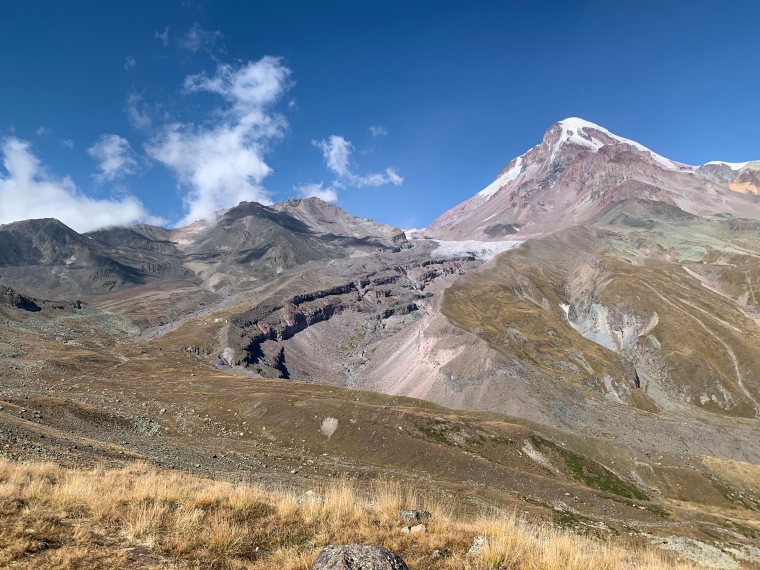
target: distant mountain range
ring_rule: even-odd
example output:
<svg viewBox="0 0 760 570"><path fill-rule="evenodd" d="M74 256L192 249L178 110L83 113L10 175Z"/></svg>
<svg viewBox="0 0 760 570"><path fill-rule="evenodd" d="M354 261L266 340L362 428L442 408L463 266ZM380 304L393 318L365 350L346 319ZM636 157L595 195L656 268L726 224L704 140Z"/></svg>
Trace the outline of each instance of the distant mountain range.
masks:
<svg viewBox="0 0 760 570"><path fill-rule="evenodd" d="M219 213L217 223L199 222L177 230L145 225L79 234L54 219L20 221L0 227L0 282L16 291L40 299L81 300L118 313L145 328L168 327L203 306L227 310L233 299L239 310L209 352L221 362L269 375L311 379L430 399L446 405L494 410L573 427L586 420L574 417L596 397L649 412L695 408L719 414L755 418L760 411L760 357L754 347L760 335L760 263L760 162L737 164L715 162L696 167L674 162L592 123L571 117L552 125L539 145L509 162L493 183L408 239L401 229L353 216L319 199L289 200L270 207L248 202ZM507 251L483 266L480 262L501 250L488 248L488 242L506 243ZM579 403L557 417L558 401Z"/></svg>
<svg viewBox="0 0 760 570"><path fill-rule="evenodd" d="M216 223L199 222L181 229L168 229L148 225L108 228L81 235L54 219L26 220L0 226L0 270L3 283L44 297L93 296L156 282L182 280L213 288L280 272L311 261L326 260L381 250L393 251L408 246L404 233L396 228L348 215L339 208L314 198L302 200L289 200L271 207L246 202L221 213Z"/></svg>

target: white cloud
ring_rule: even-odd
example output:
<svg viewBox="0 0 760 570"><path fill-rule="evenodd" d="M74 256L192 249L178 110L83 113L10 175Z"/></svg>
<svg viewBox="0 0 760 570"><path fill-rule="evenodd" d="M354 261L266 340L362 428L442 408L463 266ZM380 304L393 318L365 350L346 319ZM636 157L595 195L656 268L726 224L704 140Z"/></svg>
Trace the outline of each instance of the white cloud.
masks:
<svg viewBox="0 0 760 570"><path fill-rule="evenodd" d="M130 122L136 129L142 130L146 130L150 128L153 123L144 103L142 96L136 93L132 93L128 96L127 103L127 115Z"/></svg>
<svg viewBox="0 0 760 570"><path fill-rule="evenodd" d="M312 183L300 185L293 188L303 198L315 197L328 202L334 202L338 200L337 191L331 187L324 188L323 183Z"/></svg>
<svg viewBox="0 0 760 570"><path fill-rule="evenodd" d="M336 174L340 185L347 184L355 187L374 186L380 186L388 184L399 185L403 183L403 178L392 168L387 168L384 173L373 173L362 175L354 173L351 168L350 161L353 146L351 142L338 135L332 135L327 139L312 141L314 145L322 151L327 168Z"/></svg>
<svg viewBox="0 0 760 570"><path fill-rule="evenodd" d="M404 179L392 168L387 168L384 173L373 173L361 176L353 175L350 180L353 185L357 187L368 186L376 187L388 184L392 184L397 186L402 184Z"/></svg>
<svg viewBox="0 0 760 570"><path fill-rule="evenodd" d="M203 51L212 52L218 49L223 52L225 49L217 47L217 41L221 39L222 35L221 31L204 30L199 24L195 23L179 41L179 45L183 48L193 53Z"/></svg>
<svg viewBox="0 0 760 570"><path fill-rule="evenodd" d="M321 150L327 167L341 178L350 176L349 162L353 147L352 143L341 136L335 135L331 135L328 139L312 141L315 146Z"/></svg>
<svg viewBox="0 0 760 570"><path fill-rule="evenodd" d="M134 57L130 56L125 57L125 62L123 68L128 71L133 68L136 67L137 63Z"/></svg>
<svg viewBox="0 0 760 570"><path fill-rule="evenodd" d="M162 32L154 31L154 37L162 42L163 47L167 47L169 43L169 26L166 26Z"/></svg>
<svg viewBox="0 0 760 570"><path fill-rule="evenodd" d="M389 181L393 184L397 186L402 184L404 180L403 177L398 174L395 169L391 168L386 168L386 175Z"/></svg>
<svg viewBox="0 0 760 570"><path fill-rule="evenodd" d="M213 220L215 211L233 206L244 200L271 203L268 192L260 183L272 172L264 159L269 143L283 134L287 122L271 109L289 86L290 71L279 58L266 57L236 67L224 64L218 66L215 75L210 77L203 74L190 76L185 79L185 89L189 92L203 91L219 94L228 104L212 112L215 124L176 123L166 127L147 147L148 154L174 171L182 187L186 189L185 204L186 214L178 225L188 224L199 219Z"/></svg>
<svg viewBox="0 0 760 570"><path fill-rule="evenodd" d="M62 145L69 149L73 149L75 144L73 139L62 139L61 142Z"/></svg>
<svg viewBox="0 0 760 570"><path fill-rule="evenodd" d="M31 152L29 143L14 137L3 139L0 146L5 172L0 171L0 223L35 218L54 217L79 232L89 231L103 227L132 224L139 222L161 224L166 222L149 214L138 199L130 195L115 199L94 199L81 194L69 177L55 178L48 175L37 157Z"/></svg>
<svg viewBox="0 0 760 570"><path fill-rule="evenodd" d="M383 126L370 126L369 129L373 137L375 137L386 136L388 133L387 128Z"/></svg>
<svg viewBox="0 0 760 570"><path fill-rule="evenodd" d="M98 167L99 172L97 175L98 181L112 181L125 175L134 173L137 166L137 162L129 142L124 138L115 134L103 134L99 138L88 150L88 154L99 162Z"/></svg>
<svg viewBox="0 0 760 570"><path fill-rule="evenodd" d="M54 132L49 127L43 126L41 126L36 129L35 134L39 137L43 137L49 135L50 135Z"/></svg>
<svg viewBox="0 0 760 570"><path fill-rule="evenodd" d="M232 106L232 111L241 115L247 115L253 110L275 102L287 87L290 70L284 66L279 58L267 56L256 62L250 62L243 66L235 66L227 64L218 65L215 76L209 77L205 74L190 75L186 78L184 84L185 89L191 92L206 91L218 94L225 98Z"/></svg>

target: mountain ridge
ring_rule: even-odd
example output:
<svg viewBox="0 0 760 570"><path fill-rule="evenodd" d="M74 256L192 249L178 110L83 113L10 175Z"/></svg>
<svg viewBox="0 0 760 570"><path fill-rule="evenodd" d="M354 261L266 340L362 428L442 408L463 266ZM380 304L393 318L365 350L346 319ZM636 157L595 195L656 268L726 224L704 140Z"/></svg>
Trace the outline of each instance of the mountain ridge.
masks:
<svg viewBox="0 0 760 570"><path fill-rule="evenodd" d="M443 239L480 239L490 241L512 237L516 239L541 236L555 230L585 223L609 203L636 196L670 202L685 210L701 215L733 214L739 217L760 218L760 201L755 197L760 191L760 161L735 164L716 162L694 167L667 159L636 142L619 136L593 123L575 117L552 124L541 142L522 155L511 160L490 185L440 216L427 228L427 235Z"/></svg>
<svg viewBox="0 0 760 570"><path fill-rule="evenodd" d="M139 224L79 234L54 219L0 225L0 435L6 434L12 458L40 452L83 462L82 436L95 448L201 471L308 485L345 472L357 477L395 476L447 486L478 501L498 497L511 507L535 509L578 528L704 540L717 549L750 544L757 534L741 534L724 520L742 520L746 528L760 528L760 446L756 438L760 411L760 262L758 198L755 194L755 163L690 166L670 161L645 147L583 121L554 124L539 145L509 163L496 182L424 231L410 232L355 216L318 199L289 200L269 206L247 201L219 213L218 220L171 229Z"/></svg>
<svg viewBox="0 0 760 570"><path fill-rule="evenodd" d="M276 273L309 261L347 256L379 249L394 250L409 246L401 229L349 215L338 207L315 198L288 202L270 207L253 202L243 202L223 212L215 223L198 223L182 228L170 229L142 224L128 227L113 227L80 234L56 219L25 220L0 225L0 274L4 282L42 297L98 295L165 280L190 280L200 284L212 273L216 273L216 286L234 284L240 277L241 270L262 274Z"/></svg>

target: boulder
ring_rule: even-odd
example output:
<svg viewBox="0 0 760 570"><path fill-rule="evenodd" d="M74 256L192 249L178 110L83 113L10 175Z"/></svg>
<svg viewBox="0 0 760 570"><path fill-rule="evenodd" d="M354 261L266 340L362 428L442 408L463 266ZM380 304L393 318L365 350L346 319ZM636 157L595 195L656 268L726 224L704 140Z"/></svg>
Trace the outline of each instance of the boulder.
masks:
<svg viewBox="0 0 760 570"><path fill-rule="evenodd" d="M432 514L426 510L401 510L399 513L399 517L404 521L409 523L414 522L421 522L425 520L429 520L432 518Z"/></svg>
<svg viewBox="0 0 760 570"><path fill-rule="evenodd" d="M338 546L328 545L319 555L311 566L309 570L409 570L408 566L400 557L383 547L362 545L344 545Z"/></svg>
<svg viewBox="0 0 760 570"><path fill-rule="evenodd" d="M488 541L486 537L478 535L474 539L473 544L470 548L468 552L468 556L476 556L480 555L484 548L488 546Z"/></svg>

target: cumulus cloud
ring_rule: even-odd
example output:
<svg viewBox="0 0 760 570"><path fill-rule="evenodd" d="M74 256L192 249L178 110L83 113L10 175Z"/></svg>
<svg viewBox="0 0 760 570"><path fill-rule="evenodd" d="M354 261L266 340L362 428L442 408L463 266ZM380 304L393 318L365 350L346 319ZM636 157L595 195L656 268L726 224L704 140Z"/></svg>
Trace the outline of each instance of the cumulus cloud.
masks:
<svg viewBox="0 0 760 570"><path fill-rule="evenodd" d="M206 51L210 53L216 50L223 51L225 50L218 46L218 42L222 37L221 31L205 30L199 26L196 22L179 41L179 46L193 53L197 53L201 51Z"/></svg>
<svg viewBox="0 0 760 570"><path fill-rule="evenodd" d="M322 182L316 183L304 184L299 186L295 186L294 189L302 198L316 197L327 202L334 202L338 200L337 191L331 187L324 188Z"/></svg>
<svg viewBox="0 0 760 570"><path fill-rule="evenodd" d="M87 150L91 157L98 161L98 170L97 179L102 182L105 181L112 181L125 175L134 173L137 166L137 162L133 151L128 141L124 138L115 134L104 134Z"/></svg>
<svg viewBox="0 0 760 570"><path fill-rule="evenodd" d="M124 70L128 71L133 68L136 67L137 63L134 57L132 56L127 56L125 59L124 67L123 65Z"/></svg>
<svg viewBox="0 0 760 570"><path fill-rule="evenodd" d="M326 139L313 141L314 145L322 151L327 168L337 175L339 185L348 185L356 187L373 186L380 186L388 184L399 185L403 183L403 178L392 168L386 168L385 173L358 174L352 171L350 160L353 149L352 143L340 135L333 135Z"/></svg>
<svg viewBox="0 0 760 570"><path fill-rule="evenodd" d="M373 137L375 137L386 136L388 133L387 128L383 126L370 126L369 129Z"/></svg>
<svg viewBox="0 0 760 570"><path fill-rule="evenodd" d="M174 171L180 183L187 191L185 198L186 215L178 224L186 224L201 219L213 220L215 211L233 206L244 200L271 203L268 192L261 183L272 171L264 159L269 143L283 134L287 122L271 108L289 87L290 71L279 58L266 57L237 66L219 64L214 75L199 74L187 77L183 86L187 92L209 92L221 96L226 103L211 113L216 121L212 124L175 123L166 127L146 147L148 154Z"/></svg>
<svg viewBox="0 0 760 570"><path fill-rule="evenodd" d="M321 150L327 167L339 177L343 178L350 177L351 173L349 169L349 160L354 146L342 136L332 135L328 139L312 141L312 144Z"/></svg>
<svg viewBox="0 0 760 570"><path fill-rule="evenodd" d="M58 178L48 175L40 161L33 153L28 142L11 136L0 143L0 152L5 173L0 169L0 224L24 219L54 217L81 233L103 227L132 224L137 222L161 224L165 221L149 214L139 200L130 194L116 199L95 199L83 195L68 177Z"/></svg>
<svg viewBox="0 0 760 570"><path fill-rule="evenodd" d="M242 66L235 66L228 64L219 64L214 75L210 77L203 73L189 76L185 79L184 86L186 90L191 92L206 91L218 94L227 100L232 106L231 111L241 116L246 116L278 100L288 85L290 70L284 66L279 58L268 56L258 61L250 62Z"/></svg>

